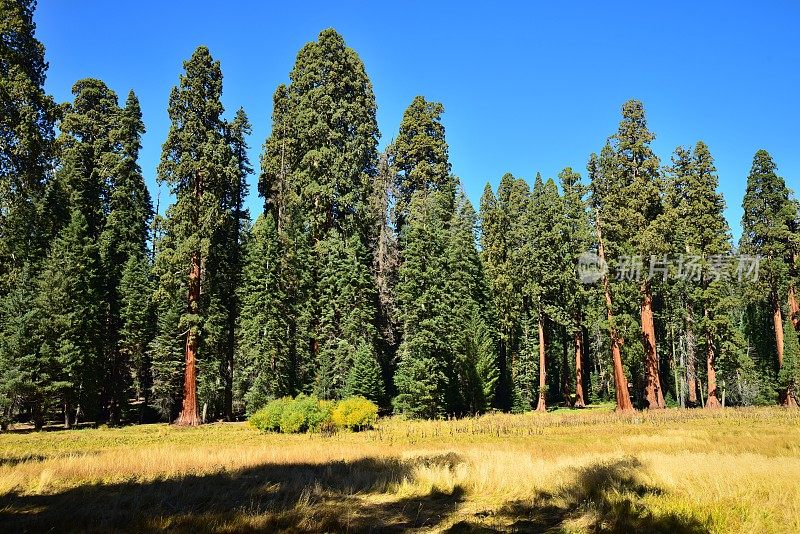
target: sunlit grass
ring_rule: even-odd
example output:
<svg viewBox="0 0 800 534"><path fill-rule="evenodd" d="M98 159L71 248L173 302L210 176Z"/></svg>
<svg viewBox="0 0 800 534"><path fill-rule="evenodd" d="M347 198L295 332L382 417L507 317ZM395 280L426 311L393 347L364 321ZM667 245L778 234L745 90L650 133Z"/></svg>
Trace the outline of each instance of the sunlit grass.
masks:
<svg viewBox="0 0 800 534"><path fill-rule="evenodd" d="M509 530L716 532L800 532L800 412L781 409L676 410L619 415L606 406L583 410L556 410L546 414L494 415L451 421L380 420L374 431L329 436L261 434L244 424L215 424L194 429L164 425L0 435L0 530L136 530L162 528L190 531L290 530L294 531L399 530L418 528L439 531L469 532L482 528Z"/></svg>

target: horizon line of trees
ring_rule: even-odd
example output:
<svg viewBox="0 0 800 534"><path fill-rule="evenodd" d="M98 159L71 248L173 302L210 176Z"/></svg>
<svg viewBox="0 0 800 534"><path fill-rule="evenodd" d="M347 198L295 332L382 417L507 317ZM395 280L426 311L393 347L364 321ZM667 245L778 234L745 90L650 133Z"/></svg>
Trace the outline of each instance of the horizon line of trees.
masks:
<svg viewBox="0 0 800 534"><path fill-rule="evenodd" d="M375 97L362 60L333 28L300 49L288 81L273 93L272 131L263 145L257 185L264 209L252 220L244 204L253 167L247 156L250 121L241 107L230 120L224 114L221 65L204 45L196 48L171 92L167 109L171 123L156 176L175 200L162 214L154 207L137 160L145 127L134 91L123 102L103 81L89 78L75 82L72 102L57 104L45 91L44 46L34 37L33 0L0 0L0 401L0 425L31 421L37 429L57 417L69 428L82 421L118 423L162 420L188 425L250 414L272 399L304 393L332 400L358 394L377 403L383 411L428 418L481 413L492 409L519 412L613 400L618 409L767 404L796 407L800 380L799 311L797 297L800 206L766 150L756 152L747 180L741 241L734 247L712 155L704 142L676 149L667 165L654 152L642 102L626 101L617 131L587 160L587 180L568 166L554 179L536 175L532 184L506 173L495 190L487 183L477 212L451 169L440 103L417 96L407 108L394 140L380 153ZM629 258L664 258L695 257L694 276L682 276L672 264L663 276L613 277ZM743 280L715 262L736 252L759 258L758 276ZM595 253L610 269L596 283L582 283L576 268L585 252Z"/></svg>

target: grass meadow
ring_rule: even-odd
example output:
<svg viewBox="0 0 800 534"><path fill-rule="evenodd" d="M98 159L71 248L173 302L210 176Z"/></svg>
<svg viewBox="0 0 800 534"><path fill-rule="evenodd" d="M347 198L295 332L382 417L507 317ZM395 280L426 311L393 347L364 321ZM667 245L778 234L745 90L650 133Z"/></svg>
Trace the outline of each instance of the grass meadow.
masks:
<svg viewBox="0 0 800 534"><path fill-rule="evenodd" d="M620 415L603 406L584 410L517 415L495 414L452 421L406 421L395 418L382 419L374 430L356 433L285 435L260 433L244 423L222 423L193 428L155 425L40 432L11 432L0 435L0 532L89 532L170 530L180 532L400 532L410 530L429 532L800 532L800 412L778 408L725 409L720 411L678 410Z"/></svg>

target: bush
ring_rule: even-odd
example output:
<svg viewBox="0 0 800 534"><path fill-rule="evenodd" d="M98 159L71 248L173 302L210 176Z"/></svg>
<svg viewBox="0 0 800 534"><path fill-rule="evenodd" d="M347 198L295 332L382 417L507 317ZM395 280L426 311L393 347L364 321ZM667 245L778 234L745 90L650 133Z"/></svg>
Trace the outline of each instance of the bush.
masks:
<svg viewBox="0 0 800 534"><path fill-rule="evenodd" d="M378 412L378 408L376 404L362 397L350 397L337 403L332 414L332 420L337 427L357 431L372 428L377 420Z"/></svg>
<svg viewBox="0 0 800 534"><path fill-rule="evenodd" d="M281 423L284 413L287 409L294 401L289 397L271 400L262 408L255 412L249 419L249 424L254 427L263 432L272 431L279 431L281 428Z"/></svg>
<svg viewBox="0 0 800 534"><path fill-rule="evenodd" d="M338 429L360 430L370 428L374 425L377 419L377 405L362 397L352 397L336 403L332 401L320 400L316 397L300 394L294 399L287 397L270 401L249 418L249 424L262 432L279 431L283 433L318 432L328 433Z"/></svg>

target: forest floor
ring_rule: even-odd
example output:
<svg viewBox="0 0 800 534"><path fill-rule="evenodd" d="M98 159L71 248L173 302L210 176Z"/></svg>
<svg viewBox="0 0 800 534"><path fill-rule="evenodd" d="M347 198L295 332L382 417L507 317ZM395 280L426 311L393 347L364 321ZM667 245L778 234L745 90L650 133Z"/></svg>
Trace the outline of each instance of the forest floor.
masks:
<svg viewBox="0 0 800 534"><path fill-rule="evenodd" d="M59 431L5 433L0 436L0 532L126 531L233 532L249 531L328 532L377 532L415 530L439 532L800 532L800 412L776 408L728 409L723 411L683 410L617 415L602 407L594 409L518 415L495 414L454 421L405 421L394 418L381 420L376 430L327 436L262 434L243 423L223 423L194 428L153 425Z"/></svg>

